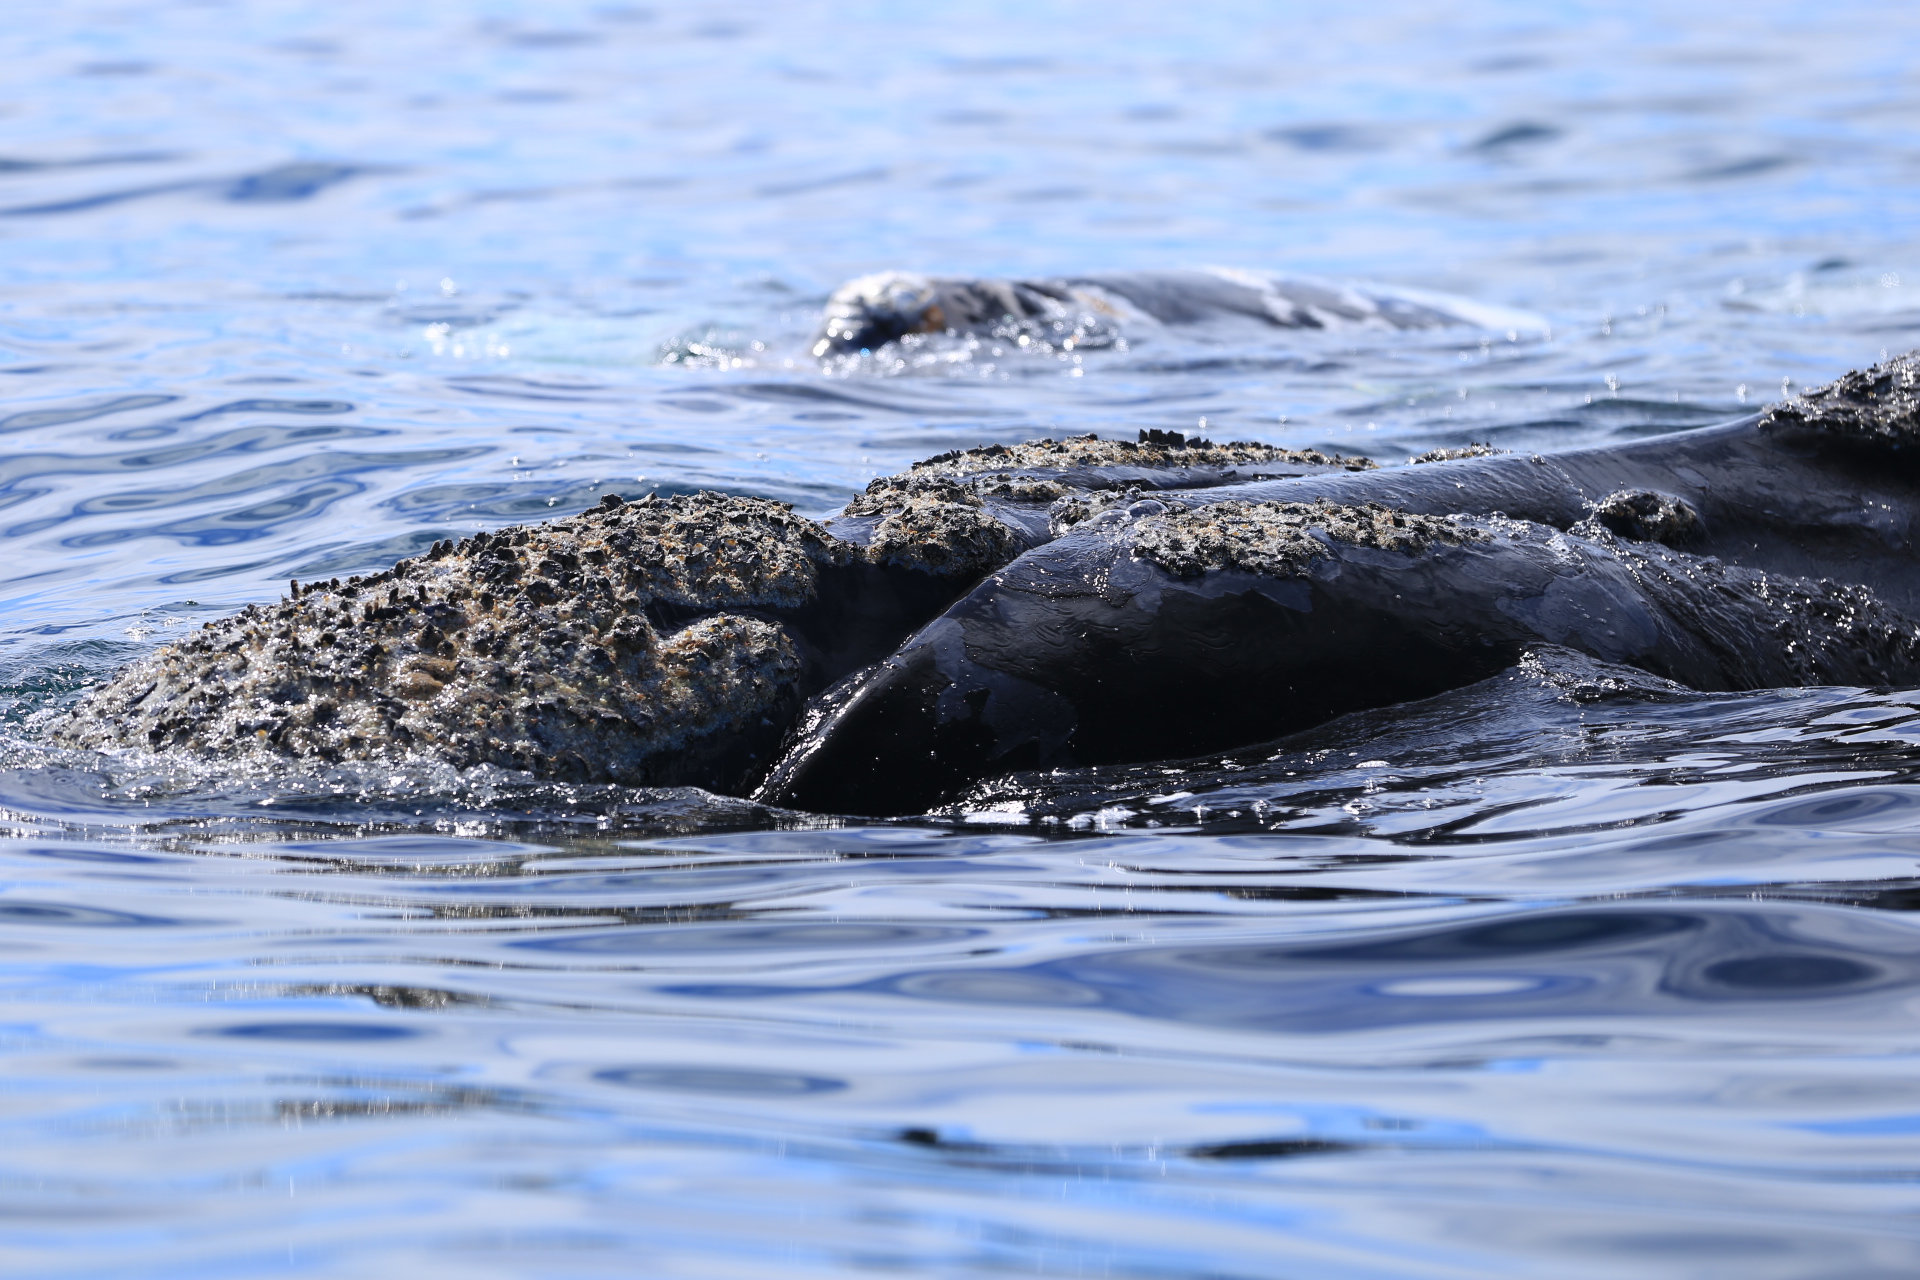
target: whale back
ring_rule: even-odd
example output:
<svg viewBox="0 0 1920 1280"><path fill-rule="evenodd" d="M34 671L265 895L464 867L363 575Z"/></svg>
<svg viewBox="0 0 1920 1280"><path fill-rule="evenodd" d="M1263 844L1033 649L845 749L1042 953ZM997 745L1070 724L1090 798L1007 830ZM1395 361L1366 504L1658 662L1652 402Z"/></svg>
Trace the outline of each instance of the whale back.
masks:
<svg viewBox="0 0 1920 1280"><path fill-rule="evenodd" d="M925 812L999 773L1160 759L1240 747L1352 712L1431 696L1494 675L1534 645L1558 645L1707 692L1815 684L1911 683L1920 678L1920 625L1861 587L1772 575L1595 530L1590 538L1503 517L1421 517L1375 505L1234 500L1184 507L1153 500L1097 519L993 575L887 659L824 697L757 794L761 800L802 808L883 815Z"/></svg>
<svg viewBox="0 0 1920 1280"><path fill-rule="evenodd" d="M1757 414L1727 424L1565 452L1503 454L1392 468L1253 483L1168 498L1190 506L1225 500L1329 501L1341 504L1375 502L1418 514L1500 514L1565 530L1586 520L1613 495L1645 493L1680 499L1698 517L1669 539L1679 549L1768 573L1862 583L1894 607L1920 615L1920 458L1774 431Z"/></svg>
<svg viewBox="0 0 1920 1280"><path fill-rule="evenodd" d="M1428 291L1225 268L1096 273L1068 277L1007 279L929 276L905 271L882 272L849 281L830 296L810 351L817 357L870 352L907 337L948 333L1022 335L1074 349L1106 346L1127 335L1155 329L1250 331L1258 335L1280 330L1418 330L1463 326L1513 334L1546 332L1546 321L1529 313Z"/></svg>

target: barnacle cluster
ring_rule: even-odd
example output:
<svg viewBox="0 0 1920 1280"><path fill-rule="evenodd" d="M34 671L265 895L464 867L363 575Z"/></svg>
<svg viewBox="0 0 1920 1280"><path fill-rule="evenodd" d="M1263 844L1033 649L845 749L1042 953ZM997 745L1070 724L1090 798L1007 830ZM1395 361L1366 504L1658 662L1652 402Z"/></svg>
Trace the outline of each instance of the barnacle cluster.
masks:
<svg viewBox="0 0 1920 1280"><path fill-rule="evenodd" d="M844 508L843 516L879 518L868 539L867 554L877 563L917 568L942 576L977 578L1005 564L1026 548L1018 533L988 510L983 500L987 487L945 477L908 474L876 480ZM1029 487L1044 487L1049 492L1067 492L1063 487L1039 480ZM1014 500L1038 501L1038 496Z"/></svg>
<svg viewBox="0 0 1920 1280"><path fill-rule="evenodd" d="M1870 444L1898 447L1913 445L1920 436L1920 352L1909 352L1863 370L1850 371L1829 384L1802 392L1798 397L1770 406L1761 418L1762 427L1816 433L1823 436Z"/></svg>
<svg viewBox="0 0 1920 1280"><path fill-rule="evenodd" d="M1408 465L1416 465L1436 462L1504 455L1511 451L1483 442L1471 442L1465 446L1431 449L1408 459Z"/></svg>
<svg viewBox="0 0 1920 1280"><path fill-rule="evenodd" d="M849 562L859 552L777 502L703 493L627 504L612 496L590 512L534 528L512 528L436 544L428 554L372 576L300 586L278 604L248 607L144 658L89 695L54 732L70 746L175 748L226 755L253 749L330 760L386 759L426 752L461 767L485 763L566 779L658 784L709 775L716 754L739 750L741 735L781 718L801 668L794 640L779 622L754 614L798 607L813 596L821 567Z"/></svg>
<svg viewBox="0 0 1920 1280"><path fill-rule="evenodd" d="M1240 467L1271 463L1299 466L1334 467L1357 471L1375 469L1376 464L1367 458L1324 454L1316 450L1295 450L1245 440L1218 445L1203 439L1190 439L1177 432L1142 430L1137 441L1105 439L1093 434L1059 440L1045 439L1011 446L991 445L945 453L915 464L909 474L927 473L956 476L1012 470L1110 467L1177 468L1200 467Z"/></svg>
<svg viewBox="0 0 1920 1280"><path fill-rule="evenodd" d="M1146 517L1134 527L1133 555L1152 561L1176 576L1191 577L1216 569L1236 569L1289 578L1304 575L1315 562L1329 558L1328 540L1377 549L1416 554L1437 544L1456 545L1488 537L1482 530L1444 518L1403 512L1375 503L1352 506L1321 501L1312 503L1228 501Z"/></svg>
<svg viewBox="0 0 1920 1280"><path fill-rule="evenodd" d="M1588 505L1588 516L1569 530L1577 535L1590 538L1603 537L1608 533L1622 537L1677 546L1686 542L1702 532L1702 520L1697 510L1683 498L1647 489L1628 489L1616 491Z"/></svg>
<svg viewBox="0 0 1920 1280"><path fill-rule="evenodd" d="M952 451L914 464L907 472L874 480L843 512L850 517L881 517L871 534L871 552L885 563L913 566L942 574L980 576L999 568L1027 548L1023 538L993 510L1000 505L1046 507L1052 537L1118 503L1135 501L1141 486L1123 480L1128 473L1207 468L1219 470L1265 464L1355 470L1373 469L1373 461L1241 441L1224 445L1150 428L1133 441L1087 436ZM1096 474L1102 469L1119 469L1122 479Z"/></svg>

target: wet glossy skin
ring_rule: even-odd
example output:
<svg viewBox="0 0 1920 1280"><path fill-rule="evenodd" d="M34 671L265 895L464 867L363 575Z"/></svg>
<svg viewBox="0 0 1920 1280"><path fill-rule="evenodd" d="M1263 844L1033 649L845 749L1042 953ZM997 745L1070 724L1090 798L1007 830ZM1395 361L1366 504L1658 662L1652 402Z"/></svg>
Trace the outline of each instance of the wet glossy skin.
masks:
<svg viewBox="0 0 1920 1280"><path fill-rule="evenodd" d="M1654 437L1627 445L1538 454L1514 454L1242 487L1233 497L1297 500L1324 497L1339 504L1377 501L1406 511L1496 513L1564 528L1584 518L1587 506L1620 489L1646 488L1684 498L1703 518L1699 537L1682 543L1685 550L1768 572L1862 583L1897 607L1920 614L1920 554L1913 515L1920 510L1920 460L1896 452L1844 447L1762 427L1759 414L1724 425ZM1210 502L1225 492L1197 497Z"/></svg>
<svg viewBox="0 0 1920 1280"><path fill-rule="evenodd" d="M795 807L873 813L921 812L996 772L1166 758L1255 741L1355 710L1419 698L1490 676L1532 642L1558 643L1707 690L1827 683L1911 683L1913 624L1897 611L1920 605L1920 578L1908 522L1916 487L1905 461L1779 435L1753 419L1615 448L1476 459L1158 495L1026 555L970 593L885 662L827 696L759 795ZM1227 570L1184 581L1133 554L1133 523L1176 504L1316 499L1429 513L1498 513L1534 524L1484 542L1408 555L1328 544L1331 559L1300 581ZM1701 520L1678 549L1556 536L1611 492L1650 487L1691 503ZM1779 611L1774 606L1797 589L1779 579L1825 579L1871 587Z"/></svg>
<svg viewBox="0 0 1920 1280"><path fill-rule="evenodd" d="M908 335L1030 331L1031 338L1084 349L1108 345L1130 328L1165 326L1253 325L1256 329L1432 329L1460 325L1538 331L1545 323L1532 316L1482 306L1461 298L1260 273L1201 270L1161 270L1016 280L957 277L929 277L907 272L887 272L851 281L833 294L810 352L817 357L874 350Z"/></svg>

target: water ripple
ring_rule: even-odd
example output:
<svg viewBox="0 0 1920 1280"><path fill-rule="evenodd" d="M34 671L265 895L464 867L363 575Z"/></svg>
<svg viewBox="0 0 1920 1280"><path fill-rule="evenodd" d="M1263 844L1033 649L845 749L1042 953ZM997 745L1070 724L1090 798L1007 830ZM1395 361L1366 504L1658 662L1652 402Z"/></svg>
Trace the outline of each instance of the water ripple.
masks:
<svg viewBox="0 0 1920 1280"><path fill-rule="evenodd" d="M131 17L41 5L7 25L9 151L0 160L0 436L0 624L1 1203L9 1275L905 1276L1897 1278L1920 1270L1914 1179L1920 705L1910 690L1821 689L1572 700L1515 676L1210 758L995 779L952 811L891 823L792 812L690 790L555 785L499 770L267 764L49 750L37 730L93 679L201 622L305 580L375 570L443 539L628 496L709 489L779 498L817 515L919 457L985 442L1159 428L1396 459L1480 439L1523 450L1626 439L1721 420L1920 340L1920 207L1909 78L1920 22L1890 5L1556 8L1488 0L1461 8L974 4L940 7L547 4L149 6ZM1107 349L1031 352L1008 333L921 339L823 365L809 354L821 303L842 280L883 269L1035 276L1212 263L1445 290L1548 318L1543 334L1130 331Z"/></svg>

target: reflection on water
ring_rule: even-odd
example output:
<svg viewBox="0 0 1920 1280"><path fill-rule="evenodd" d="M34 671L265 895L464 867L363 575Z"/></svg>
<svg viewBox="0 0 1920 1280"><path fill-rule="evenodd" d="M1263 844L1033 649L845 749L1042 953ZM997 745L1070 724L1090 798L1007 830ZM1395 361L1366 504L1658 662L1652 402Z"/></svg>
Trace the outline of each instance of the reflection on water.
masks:
<svg viewBox="0 0 1920 1280"><path fill-rule="evenodd" d="M1919 340L1911 17L1889 6L1381 5L1306 13L1235 4L1058 6L425 4L43 6L8 25L0 264L0 975L0 1264L9 1276L721 1276L1908 1277L1920 1269L1916 1194L1920 707L1911 691L1823 689L1708 696L1537 664L1418 705L1367 713L1220 757L996 779L950 810L907 822L851 822L692 792L542 784L489 769L257 766L49 750L33 724L106 670L286 582L367 571L461 533L583 509L606 491L760 493L820 514L911 459L979 442L1157 427L1401 459L1435 446L1563 447L1709 423ZM923 340L819 366L806 346L828 290L873 269L1037 274L1202 264L1368 279L1539 312L1552 333L1130 333L1094 350L1021 350L1016 336Z"/></svg>
<svg viewBox="0 0 1920 1280"><path fill-rule="evenodd" d="M1593 705L1510 705L1517 741L1457 742L1450 770L1483 772L1478 802L1441 777L1445 821L1411 827L1388 806L1316 823L1179 822L834 824L675 793L413 794L346 793L275 819L270 789L153 794L151 818L111 791L44 802L10 784L8 893L0 902L14 1034L8 1051L10 1236L37 1271L367 1273L598 1274L638 1265L667 1274L813 1272L1270 1275L1280 1265L1333 1276L1519 1274L1577 1258L1572 1274L1890 1275L1911 1269L1920 1246L1906 1226L1920 1091L1909 1081L1920 937L1902 913L1919 891L1920 811L1895 734L1862 748L1865 726L1905 723L1904 703L1838 691L1605 705L1639 741L1577 740ZM1370 786L1343 758L1356 726L1330 728L1343 760L1285 782L1331 812Z"/></svg>

